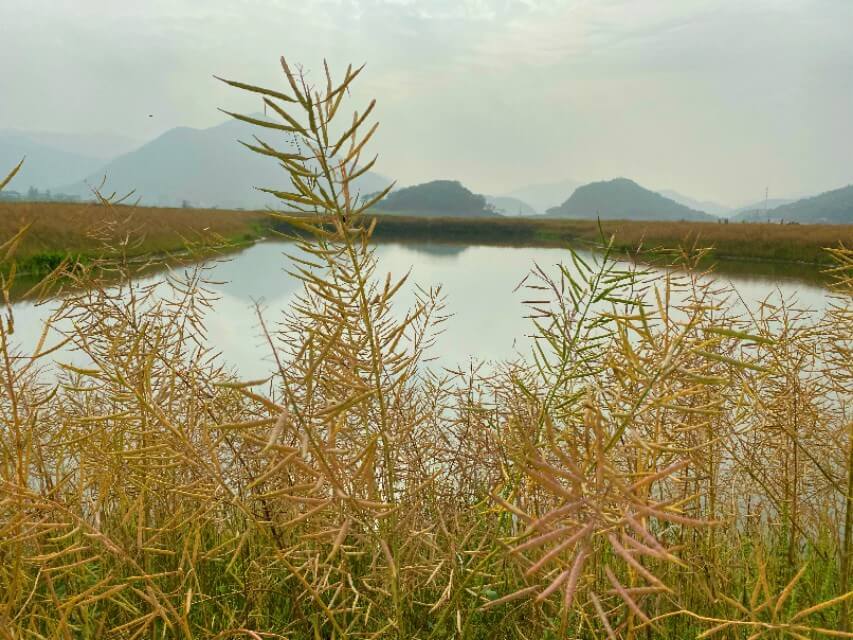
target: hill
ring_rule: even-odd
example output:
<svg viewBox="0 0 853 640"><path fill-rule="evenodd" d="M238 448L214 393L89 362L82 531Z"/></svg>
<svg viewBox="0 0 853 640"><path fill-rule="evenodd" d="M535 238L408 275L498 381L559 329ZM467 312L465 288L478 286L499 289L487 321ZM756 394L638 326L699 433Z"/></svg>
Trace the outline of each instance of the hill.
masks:
<svg viewBox="0 0 853 640"><path fill-rule="evenodd" d="M796 222L810 224L853 224L853 184L823 193L816 196L801 199L774 207L766 212L763 207L757 210L742 212L735 216L734 220L753 221L777 221Z"/></svg>
<svg viewBox="0 0 853 640"><path fill-rule="evenodd" d="M96 171L89 173L87 179L59 188L63 192L86 196L91 192L86 183L97 185L106 174L107 190L123 194L134 189L144 205L179 206L185 201L195 207L210 207L258 209L277 204L276 198L258 191L254 187L289 189L289 178L273 159L253 153L238 144L238 140L251 141L253 134L282 149L288 149L288 141L273 133L234 119L206 130L183 127L172 129L132 152L122 155ZM390 181L369 171L358 180L358 190L363 193L382 190Z"/></svg>
<svg viewBox="0 0 853 640"><path fill-rule="evenodd" d="M767 214L775 208L795 202L795 199L768 199L768 200L753 203L739 207L730 212L729 216L732 221L765 221L773 216Z"/></svg>
<svg viewBox="0 0 853 640"><path fill-rule="evenodd" d="M444 216L467 217L485 217L498 215L487 202L484 196L473 193L457 181L445 180L438 180L401 189L393 192L375 206L376 210L415 216L424 216L433 217Z"/></svg>
<svg viewBox="0 0 853 640"><path fill-rule="evenodd" d="M143 142L120 134L96 132L90 133L67 133L61 132L5 129L0 128L0 137L13 136L24 137L37 144L66 152L100 160L100 164L104 164L111 159L128 152L140 146Z"/></svg>
<svg viewBox="0 0 853 640"><path fill-rule="evenodd" d="M24 165L8 188L20 192L24 192L31 188L46 189L71 182L94 170L103 163L102 159L68 151L43 144L22 133L14 132L0 133L0 173L4 174L19 163L22 158L26 158Z"/></svg>
<svg viewBox="0 0 853 640"><path fill-rule="evenodd" d="M530 205L538 213L544 213L550 208L558 206L568 198L581 183L572 179L567 179L562 181L529 185L514 190L504 195L516 198Z"/></svg>
<svg viewBox="0 0 853 640"><path fill-rule="evenodd" d="M487 203L492 206L495 212L505 216L516 217L539 215L537 211L527 203L520 199L508 196L485 196Z"/></svg>
<svg viewBox="0 0 853 640"><path fill-rule="evenodd" d="M633 181L625 178L618 178L609 181L595 182L577 188L570 198L560 206L548 210L547 216L579 219L586 218L637 220L679 220L712 221L718 220L709 214L689 208L659 194L644 188Z"/></svg>
<svg viewBox="0 0 853 640"><path fill-rule="evenodd" d="M714 201L708 200L698 200L685 195L673 190L660 190L657 192L665 197L694 210L703 212L720 217L725 217L731 213L732 208Z"/></svg>

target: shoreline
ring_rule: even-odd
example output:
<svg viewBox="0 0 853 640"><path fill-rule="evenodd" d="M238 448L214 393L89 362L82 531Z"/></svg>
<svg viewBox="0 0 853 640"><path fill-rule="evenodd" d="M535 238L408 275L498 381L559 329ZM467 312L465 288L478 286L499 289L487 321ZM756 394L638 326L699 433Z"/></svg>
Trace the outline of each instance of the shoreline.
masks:
<svg viewBox="0 0 853 640"><path fill-rule="evenodd" d="M711 247L706 263L760 265L807 273L809 279L819 279L822 270L832 264L825 247L853 246L853 225L785 225L762 223L731 223L640 221L607 221L528 217L510 218L420 217L371 212L365 216L378 218L374 236L377 242L418 242L468 245L558 248L568 246L600 247L603 239L612 236L615 253L646 262L683 247ZM92 229L109 229L116 244L131 233L139 240L127 248L130 259L137 263L238 249L277 235L292 236L298 229L262 211L117 206L109 209L94 204L36 203L0 203L0 240L11 237L22 227L31 225L17 252L19 275L39 276L48 273L68 256L90 262L106 254L103 243L93 242Z"/></svg>

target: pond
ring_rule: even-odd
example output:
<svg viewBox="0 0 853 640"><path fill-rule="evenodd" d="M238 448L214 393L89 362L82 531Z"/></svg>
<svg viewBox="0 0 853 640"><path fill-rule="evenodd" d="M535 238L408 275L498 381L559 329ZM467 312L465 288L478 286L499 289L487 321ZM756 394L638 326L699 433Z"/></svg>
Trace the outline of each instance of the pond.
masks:
<svg viewBox="0 0 853 640"><path fill-rule="evenodd" d="M434 349L435 366L466 369L472 361L500 361L525 356L530 353L532 322L528 317L530 310L523 302L527 294L516 287L535 264L554 274L558 263L571 264L568 250L552 248L475 246L444 244L388 244L377 245L380 278L388 272L400 276L411 270L409 280L396 299L396 309L405 310L415 301L416 286L442 286L448 317ZM254 306L259 302L270 325L275 324L299 288L299 283L285 272L290 262L284 254L294 247L282 242L265 241L251 246L236 254L210 262L207 276L217 297L213 308L205 317L209 343L221 352L223 358L245 379L263 378L270 373L272 366L267 345L262 337ZM808 272L803 279L790 275L750 273L741 264L736 270L719 272L716 277L720 284L734 284L748 308L769 297L796 298L802 308L820 309L827 305L828 293ZM24 348L35 343L52 303L37 306L28 300L15 303L15 342ZM163 275L152 275L139 284L159 279Z"/></svg>

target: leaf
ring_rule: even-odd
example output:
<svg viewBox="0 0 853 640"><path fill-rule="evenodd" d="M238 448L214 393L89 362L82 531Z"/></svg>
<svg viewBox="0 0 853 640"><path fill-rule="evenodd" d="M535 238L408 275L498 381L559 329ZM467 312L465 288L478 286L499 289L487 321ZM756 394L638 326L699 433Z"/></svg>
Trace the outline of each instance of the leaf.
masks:
<svg viewBox="0 0 853 640"><path fill-rule="evenodd" d="M280 92L244 83L230 80L214 75L213 77L220 81L225 83L233 87L247 91L261 94L262 95L272 97L286 102L295 103L298 101L293 98Z"/></svg>
<svg viewBox="0 0 853 640"><path fill-rule="evenodd" d="M2 191L11 181L19 171L22 167L25 159L22 159L18 164L0 183L0 191Z"/></svg>

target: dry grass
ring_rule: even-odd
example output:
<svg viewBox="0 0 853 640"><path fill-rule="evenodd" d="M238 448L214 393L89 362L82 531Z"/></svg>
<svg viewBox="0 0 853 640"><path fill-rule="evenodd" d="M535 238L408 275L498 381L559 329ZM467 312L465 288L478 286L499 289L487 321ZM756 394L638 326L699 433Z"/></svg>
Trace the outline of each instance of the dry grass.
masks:
<svg viewBox="0 0 853 640"><path fill-rule="evenodd" d="M129 269L120 246L105 264L69 269L63 275L78 282L49 320L58 331L25 352L15 347L11 308L0 326L0 638L515 638L849 638L853 544L853 358L853 252L835 251L837 304L821 315L806 314L783 300L740 317L730 312L732 295L695 271L700 255L682 254L684 270L663 276L619 268L606 246L593 264L571 253L557 274L534 270L526 283L537 346L531 360L481 371L430 373L424 366L443 319L440 291L426 290L407 314L394 313L394 296L405 281L378 276L369 223L347 190L359 161L361 127L330 126L355 71L315 96L283 61L289 94L236 83L284 111L282 125L302 143L302 153L288 155L261 144L294 175L294 191L277 193L290 210L281 219L306 232L297 242L302 293L275 326L260 320L277 367L269 380L236 380L204 345L204 316L210 304L202 270L168 278L168 294L126 284L105 288L97 277L104 268ZM58 344L71 344L87 364L45 370L45 362ZM11 260L15 237L1 249Z"/></svg>
<svg viewBox="0 0 853 640"><path fill-rule="evenodd" d="M676 249L683 246L699 246L713 248L709 255L715 259L759 260L826 264L830 262L826 248L853 245L853 225L799 225L685 222L635 221L603 221L600 226L595 220L568 220L537 218L501 218L475 219L453 218L422 218L381 215L376 236L380 238L415 238L483 244L507 244L541 246L562 246L568 243L584 242L598 244L602 236L614 238L613 249L634 253L659 249Z"/></svg>
<svg viewBox="0 0 853 640"><path fill-rule="evenodd" d="M52 267L67 254L88 258L98 257L105 241L114 246L127 237L134 237L134 243L126 248L129 255L138 256L183 251L188 245L201 244L216 245L250 240L259 236L259 228L265 221L264 213L197 209L146 208L117 205L109 208L94 204L38 203L14 203L0 202L0 238L10 238L24 227L29 227L17 250L17 258L25 270L28 263L38 267L41 261Z"/></svg>
<svg viewBox="0 0 853 640"><path fill-rule="evenodd" d="M787 264L827 265L830 261L826 248L853 245L853 225L724 224L685 222L608 221L601 224L590 220L425 218L377 215L376 240L412 240L524 246L564 246L568 244L598 244L602 236L613 237L613 250L632 254L697 245L712 248L707 257L723 262L756 260ZM101 243L91 232L104 227L113 229L110 241L114 243L131 232L139 241L133 250L135 255L160 254L184 249L188 242L198 244L221 244L251 240L268 233L271 226L286 233L294 231L293 225L270 218L266 213L222 210L116 207L113 215L97 205L52 203L0 203L0 237L9 237L24 225L33 224L18 253L22 268L31 271L44 271L45 266L53 267L66 253L89 258L96 256ZM113 224L107 219L111 214L117 219Z"/></svg>

